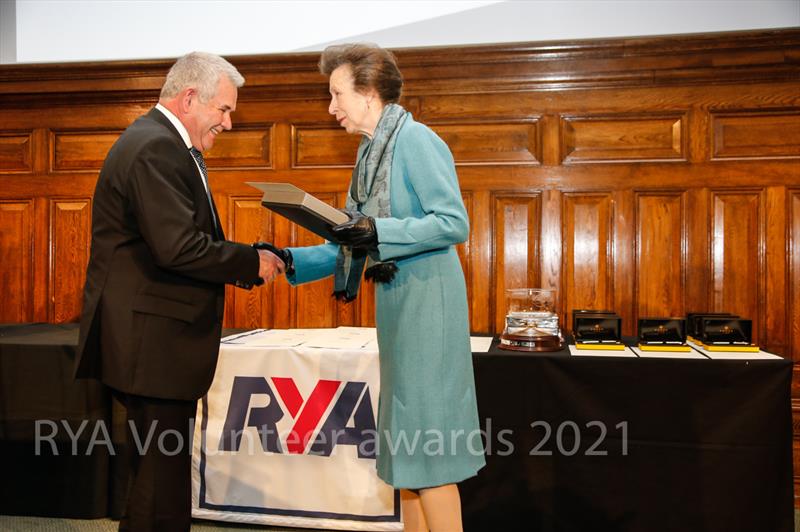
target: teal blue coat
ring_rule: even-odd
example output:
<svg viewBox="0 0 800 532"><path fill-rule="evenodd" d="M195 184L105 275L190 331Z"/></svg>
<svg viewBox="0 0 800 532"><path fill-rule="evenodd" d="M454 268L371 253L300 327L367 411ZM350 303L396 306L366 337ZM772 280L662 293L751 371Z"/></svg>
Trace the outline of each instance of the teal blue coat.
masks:
<svg viewBox="0 0 800 532"><path fill-rule="evenodd" d="M469 227L452 156L446 144L432 131L409 117L398 134L392 166L390 192L392 218L376 218L380 260L396 260L398 271L391 283L376 285L376 324L380 356L380 397L377 429L379 434L377 468L379 477L397 488L423 488L458 482L474 475L485 463L479 427L469 335L468 309L464 276L454 245L467 240ZM338 245L328 244L292 249L296 273L288 279L293 284L300 284L333 275Z"/></svg>

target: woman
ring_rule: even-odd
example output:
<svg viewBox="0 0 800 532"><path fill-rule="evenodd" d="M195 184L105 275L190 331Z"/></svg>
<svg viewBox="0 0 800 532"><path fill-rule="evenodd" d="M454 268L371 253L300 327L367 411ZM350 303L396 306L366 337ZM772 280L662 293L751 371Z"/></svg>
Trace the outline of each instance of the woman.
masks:
<svg viewBox="0 0 800 532"><path fill-rule="evenodd" d="M328 47L323 53L319 70L329 77L330 100L329 111L348 133L364 135L359 147L347 204L351 220L333 229L340 243L289 249L291 256L287 278L294 285L335 275L335 296L348 302L356 298L362 275L376 282L376 319L380 358L380 386L377 469L380 479L400 489L406 530L461 530L460 497L455 483L473 476L485 464L479 430L469 338L468 313L464 277L454 245L467 240L468 224L451 153L444 142L396 103L400 98L402 78L392 53L372 45L351 44ZM399 442L412 442L411 449Z"/></svg>

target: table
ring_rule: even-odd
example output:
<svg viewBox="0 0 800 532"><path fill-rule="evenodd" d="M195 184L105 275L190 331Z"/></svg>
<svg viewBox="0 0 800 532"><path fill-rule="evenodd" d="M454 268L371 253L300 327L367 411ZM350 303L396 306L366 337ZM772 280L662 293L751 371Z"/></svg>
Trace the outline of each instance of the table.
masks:
<svg viewBox="0 0 800 532"><path fill-rule="evenodd" d="M78 337L78 325L29 324L25 325L0 325L0 479L0 514L89 518L105 517L109 512L110 455L108 446L94 446L90 455L86 454L95 426L111 427L111 399L108 390L98 382L90 380L73 381L73 364ZM35 447L38 419L40 436L52 435L52 446L44 437L38 455ZM67 427L77 437L71 438ZM73 439L77 441L73 450Z"/></svg>
<svg viewBox="0 0 800 532"><path fill-rule="evenodd" d="M332 329L256 330L223 340L213 382L199 406L192 454L193 516L207 519L274 526L317 529L401 531L399 492L377 478L374 440L379 392L379 361L374 329L342 328Z"/></svg>
<svg viewBox="0 0 800 532"><path fill-rule="evenodd" d="M500 351L494 346L490 352L473 354L480 417L489 437L487 466L460 486L466 531L498 530L565 531L602 530L629 531L793 531L792 432L790 401L792 362L785 360L679 360L624 358L571 358L567 353L523 354ZM31 433L34 419L105 420L113 425L113 410L108 392L92 381L71 382L71 364L77 339L77 325L0 326L0 450L3 456L0 498L0 513L96 517L112 508L118 493L106 491L110 479L116 478L114 458L96 447L91 456L34 457ZM56 440L60 449L70 442Z"/></svg>
<svg viewBox="0 0 800 532"><path fill-rule="evenodd" d="M529 531L613 530L618 531L793 531L792 429L790 399L792 363L786 360L743 361L735 360L679 360L632 358L574 358L563 352L544 354L518 354L497 350L474 356L480 420L491 419L494 449L487 457L487 466L478 476L460 485L466 530L513 530L522 522ZM501 455L506 446L496 438L501 430L514 431L505 437L516 449L506 457Z"/></svg>

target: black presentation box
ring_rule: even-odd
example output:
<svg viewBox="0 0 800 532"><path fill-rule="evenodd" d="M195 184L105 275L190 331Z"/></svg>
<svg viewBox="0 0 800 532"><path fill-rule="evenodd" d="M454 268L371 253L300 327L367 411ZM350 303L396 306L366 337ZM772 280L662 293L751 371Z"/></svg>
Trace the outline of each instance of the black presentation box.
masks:
<svg viewBox="0 0 800 532"><path fill-rule="evenodd" d="M682 345L686 344L686 320L683 318L642 318L638 320L637 336L640 345Z"/></svg>
<svg viewBox="0 0 800 532"><path fill-rule="evenodd" d="M687 328L686 332L688 337L697 338L699 337L700 320L704 317L739 317L730 313L722 312L701 312L697 313L687 313Z"/></svg>
<svg viewBox="0 0 800 532"><path fill-rule="evenodd" d="M752 320L733 317L706 317L702 319L698 337L698 340L707 345L752 345Z"/></svg>
<svg viewBox="0 0 800 532"><path fill-rule="evenodd" d="M576 333L576 318L580 316L587 315L605 315L616 316L616 313L614 311L606 310L580 309L572 309L572 315L571 328L573 335Z"/></svg>
<svg viewBox="0 0 800 532"><path fill-rule="evenodd" d="M619 343L621 340L621 317L614 314L598 314L582 313L575 316L574 325L574 338L576 343Z"/></svg>
<svg viewBox="0 0 800 532"><path fill-rule="evenodd" d="M261 203L265 207L331 242L338 243L336 237L330 229L334 226L350 220L350 216L289 183L271 183L249 182L247 184L256 188L263 192Z"/></svg>

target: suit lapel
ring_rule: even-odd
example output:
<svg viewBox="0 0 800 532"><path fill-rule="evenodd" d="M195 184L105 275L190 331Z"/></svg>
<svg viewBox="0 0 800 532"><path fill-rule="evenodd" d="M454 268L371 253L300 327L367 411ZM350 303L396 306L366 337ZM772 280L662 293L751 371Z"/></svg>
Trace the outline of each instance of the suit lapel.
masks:
<svg viewBox="0 0 800 532"><path fill-rule="evenodd" d="M153 120L157 122L165 127L183 144L183 139L178 131L175 127L165 115L160 111L154 107L145 115L149 119Z"/></svg>
<svg viewBox="0 0 800 532"><path fill-rule="evenodd" d="M187 148L186 153L187 158L191 163L192 173L198 178L192 181L195 186L199 186L199 190L204 198L210 198L211 202L211 209L214 215L209 217L212 228L212 234L219 240L225 240L224 232L220 222L220 218L209 186L209 191L207 195L202 182L202 177L200 176L194 159ZM144 116L157 122L166 128L183 144L184 142L183 138L175 127L167 117L160 111L154 107ZM203 202L208 205L208 200Z"/></svg>

